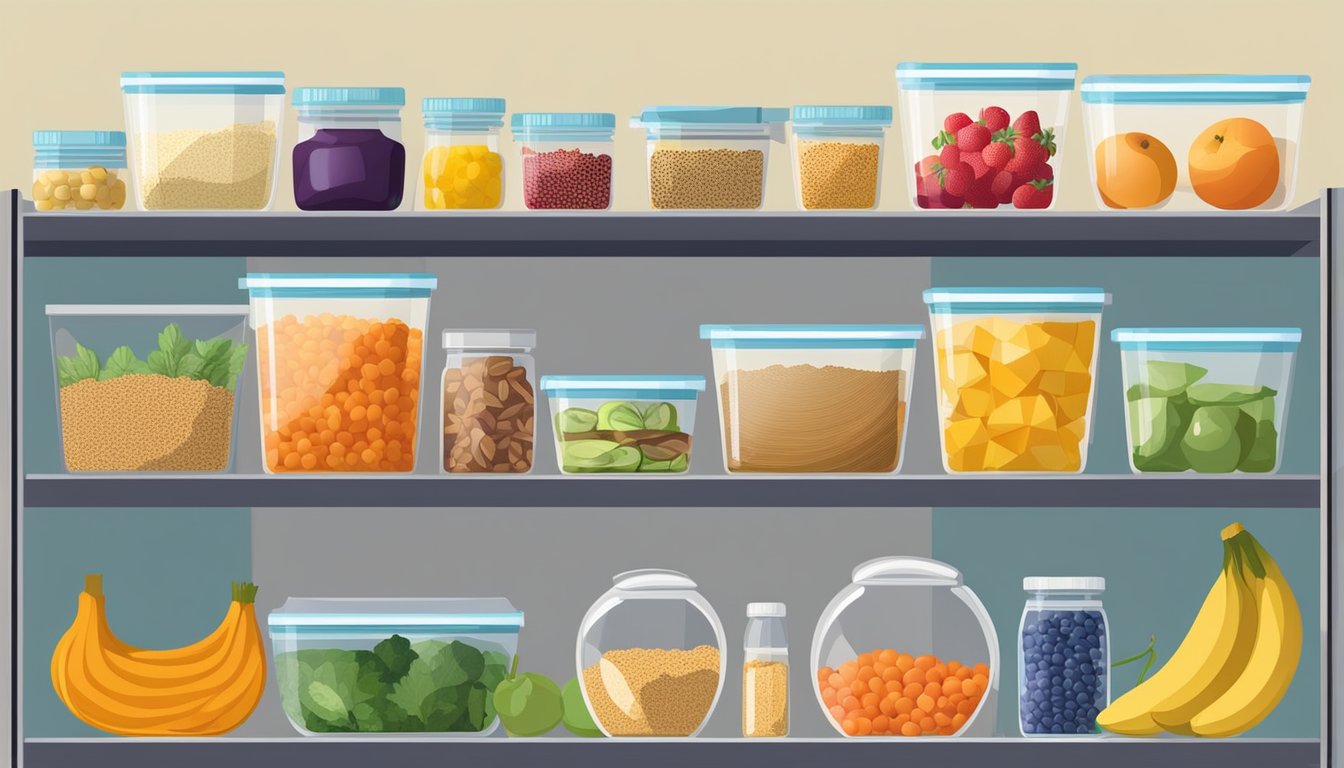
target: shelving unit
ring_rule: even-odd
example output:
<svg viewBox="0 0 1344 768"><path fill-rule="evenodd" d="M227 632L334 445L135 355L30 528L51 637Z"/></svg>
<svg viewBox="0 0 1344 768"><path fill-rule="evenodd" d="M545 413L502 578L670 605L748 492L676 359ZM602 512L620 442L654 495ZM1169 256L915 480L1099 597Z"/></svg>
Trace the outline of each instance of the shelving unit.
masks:
<svg viewBox="0 0 1344 768"><path fill-rule="evenodd" d="M15 309L8 331L13 355L8 395L13 419L11 601L15 643L22 638L26 522L94 507L110 515L152 515L177 509L278 511L271 519L323 510L343 522L362 509L441 511L464 533L512 509L589 510L583 524L610 519L626 508L689 509L688 525L765 514L779 507L839 520L840 510L922 510L930 538L944 509L1126 510L1207 515L1223 509L1270 515L1317 537L1324 636L1320 650L1321 734L1333 735L1331 646L1334 641L1334 542L1328 514L1333 500L1330 350L1335 302L1329 243L1339 202L1332 190L1319 202L1282 215L933 214L803 215L500 214L473 216L395 215L188 215L127 213L113 216L38 216L13 191L5 197ZM49 418L38 398L50 393L20 386L21 373L50 364L50 349L25 347L42 334L25 332L36 287L24 282L29 265L87 258L118 260L148 271L157 259L233 260L240 266L303 259L314 270L326 269L321 260L369 257L464 264L487 270L491 259L558 261L599 257L634 274L646 264L679 262L704 270L704 258L755 259L766 274L778 259L824 271L827 257L873 260L1046 259L1076 269L1094 259L1194 259L1223 271L1266 258L1299 268L1319 264L1321 348L1302 351L1320 360L1319 402L1297 397L1292 405L1321 426L1320 465L1270 477L1159 477L1124 474L1115 463L1071 477L957 477L925 464L889 477L727 477L710 455L683 477L564 477L542 472L528 477L457 478L434 475L435 446L422 446L416 475L387 477L272 477L242 450L233 474L141 477L60 475L50 440L22 426L26 420ZM276 706L267 705L268 730L215 739L153 740L27 736L22 717L15 720L15 757L28 766L163 766L412 765L452 760L480 766L573 765L593 766L801 766L832 762L935 761L941 764L1027 765L1301 767L1329 764L1333 739L1257 738L1215 742L1172 739L1032 740L1005 738L895 743L813 738L752 742L735 739L594 742L565 739L326 739L274 738L290 731ZM48 685L23 674L22 656L49 654L51 648L14 645L16 712L24 709L26 687ZM266 542L253 531L253 567L276 569L270 545L303 558L326 556ZM696 450L717 454L713 404L702 400ZM1000 684L999 707L1015 710L1013 662L1009 654ZM795 713L815 709L804 672L794 683ZM828 593L845 573L830 563L816 575ZM812 617L789 605L799 636L810 634ZM725 697L714 717L732 723L738 715ZM241 415L238 440L255 440L254 424ZM437 401L425 400L422 426L438 418ZM932 387L914 395L932 412ZM795 534L783 524L768 534L786 540ZM794 664L806 668L806 648L798 645ZM572 633L547 637L558 645L572 644ZM725 695L738 682L731 662ZM936 434L926 411L923 438ZM578 570L584 557L557 560ZM439 374L427 356L426 381ZM46 296L60 296L59 286L43 285ZM739 605L722 605L721 614L737 613ZM779 567L804 567L784 556ZM585 581L581 594L599 594ZM1141 558L1138 568L1161 568ZM611 574L625 561L612 557ZM1013 631L1000 625L1000 641Z"/></svg>

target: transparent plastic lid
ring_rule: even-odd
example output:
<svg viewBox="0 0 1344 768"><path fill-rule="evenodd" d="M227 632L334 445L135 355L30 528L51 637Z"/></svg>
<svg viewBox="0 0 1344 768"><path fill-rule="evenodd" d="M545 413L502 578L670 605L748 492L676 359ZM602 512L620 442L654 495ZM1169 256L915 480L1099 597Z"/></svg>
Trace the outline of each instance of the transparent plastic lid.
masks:
<svg viewBox="0 0 1344 768"><path fill-rule="evenodd" d="M253 298L426 298L437 285L437 278L434 274L416 273L311 273L249 273L239 280L239 288L248 290Z"/></svg>
<svg viewBox="0 0 1344 768"><path fill-rule="evenodd" d="M1110 298L1103 289L1092 287L1021 287L1015 288L953 287L949 288L933 288L923 292L923 298L933 311L961 313L984 312L1079 312L1098 311L1109 302Z"/></svg>
<svg viewBox="0 0 1344 768"><path fill-rule="evenodd" d="M505 598L308 598L292 597L267 617L270 630L328 632L338 631L427 632L487 633L492 632L516 633L523 625L523 615Z"/></svg>
<svg viewBox="0 0 1344 768"><path fill-rule="evenodd" d="M615 589L629 591L662 590L690 590L695 589L697 585L687 574L669 569L648 568L632 570L618 574L612 578Z"/></svg>
<svg viewBox="0 0 1344 768"><path fill-rule="evenodd" d="M791 122L798 126L864 125L871 126L887 126L891 124L894 112L890 106L882 105L798 105L791 108Z"/></svg>
<svg viewBox="0 0 1344 768"><path fill-rule="evenodd" d="M285 92L283 71L164 71L158 72L128 71L121 74L120 83L123 92L129 94L219 94L242 95L279 95Z"/></svg>
<svg viewBox="0 0 1344 768"><path fill-rule="evenodd" d="M956 62L950 63L928 62L908 62L897 65L896 76L901 89L911 90L1073 90L1078 66L1074 63L989 62Z"/></svg>
<svg viewBox="0 0 1344 768"><path fill-rule="evenodd" d="M505 349L532 350L536 344L536 331L531 329L449 329L442 332L442 347L449 350L458 349L466 350L477 349Z"/></svg>
<svg viewBox="0 0 1344 768"><path fill-rule="evenodd" d="M789 349L812 348L912 348L925 334L923 325L805 325L700 325L700 338L710 340L712 348L774 348Z"/></svg>
<svg viewBox="0 0 1344 768"><path fill-rule="evenodd" d="M903 556L880 557L864 562L855 567L852 573L852 581L856 584L879 584L905 586L959 586L962 582L961 573L955 568L943 562L926 558Z"/></svg>
<svg viewBox="0 0 1344 768"><path fill-rule="evenodd" d="M1304 102L1312 79L1304 75L1098 75L1085 78L1081 85L1083 103L1150 104L1285 104Z"/></svg>
<svg viewBox="0 0 1344 768"><path fill-rule="evenodd" d="M1028 592L1054 592L1077 593L1083 592L1090 593L1101 592L1105 590L1105 579L1101 577L1025 577L1023 581L1023 589Z"/></svg>
<svg viewBox="0 0 1344 768"><path fill-rule="evenodd" d="M1244 349L1254 351L1287 350L1295 349L1302 339L1301 328L1281 327L1251 328L1191 328L1117 328L1112 331L1111 339L1120 344L1123 349L1146 349L1204 351L1239 351Z"/></svg>
<svg viewBox="0 0 1344 768"><path fill-rule="evenodd" d="M45 312L47 316L235 316L246 317L250 311L249 305L131 305L46 305Z"/></svg>
<svg viewBox="0 0 1344 768"><path fill-rule="evenodd" d="M695 399L698 392L705 390L706 382L705 376L626 375L550 375L541 377L540 388L550 396L585 398L619 398L623 397L635 399Z"/></svg>

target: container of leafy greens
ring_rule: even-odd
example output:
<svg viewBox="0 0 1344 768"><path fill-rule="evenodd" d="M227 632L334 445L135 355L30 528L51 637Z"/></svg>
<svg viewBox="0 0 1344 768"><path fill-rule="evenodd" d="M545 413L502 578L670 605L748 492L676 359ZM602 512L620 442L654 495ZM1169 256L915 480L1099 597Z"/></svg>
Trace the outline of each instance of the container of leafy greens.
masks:
<svg viewBox="0 0 1344 768"><path fill-rule="evenodd" d="M49 319L62 450L68 472L202 473L227 471L232 464L238 398L235 393L249 351L245 339L248 305L47 305L46 313Z"/></svg>
<svg viewBox="0 0 1344 768"><path fill-rule="evenodd" d="M450 736L479 736L491 733L498 726L493 693L510 673L524 616L505 598L341 599L291 598L267 617L282 707L292 725L303 735L420 733Z"/></svg>
<svg viewBox="0 0 1344 768"><path fill-rule="evenodd" d="M1112 331L1112 340L1120 344L1131 468L1136 472L1273 473L1280 467L1284 443L1284 425L1288 407L1296 352L1302 337L1300 328L1123 328Z"/></svg>

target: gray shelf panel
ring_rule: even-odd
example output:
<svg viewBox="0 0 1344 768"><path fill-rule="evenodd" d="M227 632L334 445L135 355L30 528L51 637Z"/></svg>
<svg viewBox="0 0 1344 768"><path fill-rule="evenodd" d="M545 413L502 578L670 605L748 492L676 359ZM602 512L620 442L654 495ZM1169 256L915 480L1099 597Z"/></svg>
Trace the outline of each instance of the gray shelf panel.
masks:
<svg viewBox="0 0 1344 768"><path fill-rule="evenodd" d="M1292 212L1279 214L956 213L795 214L789 213L715 214L638 213L550 214L541 212L458 215L424 214L221 214L202 215L134 213L88 216L24 215L23 252L26 257L131 256L367 257L370 253L388 257L611 256L681 257L686 256L867 256L880 257L991 256L1078 257L1101 256L1228 257L1319 257L1319 205L1314 203Z"/></svg>
<svg viewBox="0 0 1344 768"><path fill-rule="evenodd" d="M1150 477L1134 476L996 477L910 476L864 477L728 477L724 476L602 477L526 476L519 477L367 476L306 476L209 475L152 477L72 475L28 475L23 486L26 507L291 507L913 507L1125 507L1320 508L1320 482L1317 476L1221 477Z"/></svg>
<svg viewBox="0 0 1344 768"><path fill-rule="evenodd" d="M567 739L521 740L493 739L389 740L309 739L250 740L222 739L140 741L120 739L28 742L23 747L26 768L61 768L96 765L106 768L234 768L240 765L262 768L318 765L328 768L369 768L375 766L463 765L482 766L553 766L681 768L687 765L776 768L807 767L838 763L848 765L919 764L1026 768L1077 765L1093 768L1189 768L1194 765L1227 768L1313 768L1321 764L1320 742L1313 740L1256 741L1252 740L1194 741L1173 739L1052 741L1018 739L873 741L817 740L696 740L618 741Z"/></svg>

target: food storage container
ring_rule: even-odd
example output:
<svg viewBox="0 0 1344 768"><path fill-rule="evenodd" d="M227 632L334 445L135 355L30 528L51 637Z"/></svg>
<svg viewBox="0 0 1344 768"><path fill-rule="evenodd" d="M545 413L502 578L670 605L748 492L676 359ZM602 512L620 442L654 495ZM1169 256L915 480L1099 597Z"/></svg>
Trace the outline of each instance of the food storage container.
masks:
<svg viewBox="0 0 1344 768"><path fill-rule="evenodd" d="M282 708L294 728L304 735L421 733L448 736L484 736L497 728L493 697L494 689L511 673L524 616L506 598L321 599L291 597L267 618Z"/></svg>
<svg viewBox="0 0 1344 768"><path fill-rule="evenodd" d="M1101 209L1226 210L1283 210L1293 202L1304 104L1311 78L1303 75L1196 75L1188 76L1133 75L1086 77L1081 86L1088 158L1097 205Z"/></svg>
<svg viewBox="0 0 1344 768"><path fill-rule="evenodd" d="M68 472L202 473L227 471L232 467L238 384L248 353L245 341L247 305L47 305L54 364L61 447Z"/></svg>
<svg viewBox="0 0 1344 768"><path fill-rule="evenodd" d="M402 139L400 112L405 103L405 90L398 87L341 87L337 88L296 88L294 95L294 106L298 112L299 140L293 151L294 194L296 205L303 210L326 210L385 211L398 209L402 201L405 177L406 155Z"/></svg>
<svg viewBox="0 0 1344 768"><path fill-rule="evenodd" d="M917 341L925 336L922 325L702 325L699 334L710 341L726 469L731 472L896 472L901 463Z"/></svg>
<svg viewBox="0 0 1344 768"><path fill-rule="evenodd" d="M261 433L266 473L319 472L409 472L414 470L424 342L430 294L438 282L433 274L320 274L250 273L238 283L249 292L258 351Z"/></svg>
<svg viewBox="0 0 1344 768"><path fill-rule="evenodd" d="M800 210L874 209L878 206L885 132L892 122L892 108L888 106L793 106L791 114L795 198Z"/></svg>
<svg viewBox="0 0 1344 768"><path fill-rule="evenodd" d="M121 78L137 204L141 210L270 210L274 201L282 141L284 80L283 72L123 72Z"/></svg>
<svg viewBox="0 0 1344 768"><path fill-rule="evenodd" d="M683 737L696 735L708 720L722 692L727 666L724 629L716 612L687 575L671 570L645 569L617 574L613 587L594 603L580 624L576 653L577 674L584 700L599 729L608 737Z"/></svg>
<svg viewBox="0 0 1344 768"><path fill-rule="evenodd" d="M901 63L897 69L907 168L912 168L910 191L913 206L923 209L1053 209L1069 105L1078 66L1072 63Z"/></svg>
<svg viewBox="0 0 1344 768"><path fill-rule="evenodd" d="M1105 588L1105 579L1100 577L1026 577L1022 586L1029 595L1024 608L1018 635L1019 728L1023 736L1070 736L1100 734L1096 718L1110 703L1109 675L1110 661L1108 621L1100 597Z"/></svg>
<svg viewBox="0 0 1344 768"><path fill-rule="evenodd" d="M929 306L937 360L937 384L944 466L948 472L1029 472L1080 473L1086 464L1101 314L1109 297L1099 288L936 288L923 292Z"/></svg>
<svg viewBox="0 0 1344 768"><path fill-rule="evenodd" d="M524 203L528 209L562 209L605 210L611 208L615 115L610 113L519 113L512 116L511 129L521 155Z"/></svg>
<svg viewBox="0 0 1344 768"><path fill-rule="evenodd" d="M535 429L535 362L531 352L536 343L536 331L528 329L444 330L443 347L447 354L442 384L441 410L443 421L441 465L446 473L526 473L532 469Z"/></svg>
<svg viewBox="0 0 1344 768"><path fill-rule="evenodd" d="M999 672L999 649L996 631L983 604L969 587L964 585L959 571L946 563L917 557L884 557L862 563L853 570L852 582L839 592L823 612L816 627L811 654L813 689L830 725L847 737L982 736L993 735Z"/></svg>
<svg viewBox="0 0 1344 768"><path fill-rule="evenodd" d="M645 109L631 124L646 129L650 207L654 209L758 209L762 207L771 141L783 142L786 137L784 127L789 117L788 109L774 108L714 106L658 106Z"/></svg>
<svg viewBox="0 0 1344 768"><path fill-rule="evenodd" d="M425 151L417 184L416 209L432 211L498 209L504 198L504 173L499 141L506 106L503 98L453 98L435 97L422 100L425 131Z"/></svg>
<svg viewBox="0 0 1344 768"><path fill-rule="evenodd" d="M1299 328L1123 328L1112 331L1112 340L1120 344L1131 470L1135 472L1270 473L1278 470L1284 446L1283 431L1292 383L1295 356L1302 334Z"/></svg>
<svg viewBox="0 0 1344 768"><path fill-rule="evenodd" d="M562 472L568 474L622 472L685 472L689 465L697 395L706 388L703 376L623 375L580 376L542 376L541 387L550 401L558 462Z"/></svg>
<svg viewBox="0 0 1344 768"><path fill-rule="evenodd" d="M744 656L742 690L742 732L744 737L754 738L785 737L789 731L789 668L785 604L755 602L747 605L747 625L744 641Z"/></svg>
<svg viewBox="0 0 1344 768"><path fill-rule="evenodd" d="M34 166L31 193L37 211L92 211L121 210L127 196L126 135L120 131L58 131L41 130L33 132Z"/></svg>

